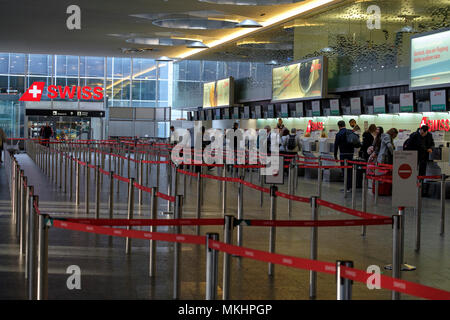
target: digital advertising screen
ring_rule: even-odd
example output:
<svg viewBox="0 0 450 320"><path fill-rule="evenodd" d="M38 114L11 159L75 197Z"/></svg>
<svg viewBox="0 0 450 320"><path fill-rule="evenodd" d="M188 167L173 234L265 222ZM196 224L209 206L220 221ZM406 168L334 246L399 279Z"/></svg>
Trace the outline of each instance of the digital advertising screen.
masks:
<svg viewBox="0 0 450 320"><path fill-rule="evenodd" d="M229 106L233 104L234 94L233 88L234 86L233 79L234 78L230 77L225 79L214 81L215 82L204 83L203 90L203 108L220 107Z"/></svg>
<svg viewBox="0 0 450 320"><path fill-rule="evenodd" d="M449 51L450 39L450 30L424 34L415 36L411 38L411 49L410 84L410 89L415 90L427 88L437 88L450 86L450 55Z"/></svg>
<svg viewBox="0 0 450 320"><path fill-rule="evenodd" d="M294 64L278 67L272 69L272 101L283 101L319 98L324 97L327 93L327 62L326 57L317 57L315 58L307 59Z"/></svg>

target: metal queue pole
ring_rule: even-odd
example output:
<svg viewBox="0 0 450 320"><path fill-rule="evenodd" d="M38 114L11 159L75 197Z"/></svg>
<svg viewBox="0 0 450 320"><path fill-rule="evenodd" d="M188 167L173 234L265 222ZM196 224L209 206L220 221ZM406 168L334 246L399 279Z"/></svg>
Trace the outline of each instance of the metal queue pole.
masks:
<svg viewBox="0 0 450 320"><path fill-rule="evenodd" d="M294 171L293 188L293 194L296 194L298 189L298 154L296 154L293 161L294 161ZM319 158L320 160L320 157ZM320 171L320 168L319 169Z"/></svg>
<svg viewBox="0 0 450 320"><path fill-rule="evenodd" d="M375 189L374 204L376 205L378 204L379 190L379 180L375 180Z"/></svg>
<svg viewBox="0 0 450 320"><path fill-rule="evenodd" d="M261 187L264 187L264 179L261 173L261 168L259 168L259 172L260 184ZM260 207L264 206L263 205L264 193L262 190L260 193Z"/></svg>
<svg viewBox="0 0 450 320"><path fill-rule="evenodd" d="M75 201L77 206L79 206L80 202L80 166L79 159L76 159L75 164L76 162L76 170L75 193Z"/></svg>
<svg viewBox="0 0 450 320"><path fill-rule="evenodd" d="M18 187L17 196L17 200L18 206L17 211L16 234L18 235L19 239L19 244L21 240L21 230L22 218L22 214L24 203L22 202L24 189L23 185L24 181L24 171L21 169L19 172L19 177L18 175L19 180Z"/></svg>
<svg viewBox="0 0 450 320"><path fill-rule="evenodd" d="M356 208L356 164L352 164L352 209L355 210Z"/></svg>
<svg viewBox="0 0 450 320"><path fill-rule="evenodd" d="M48 228L46 224L47 215L43 215L39 215L38 236L38 267L37 290L37 300L44 300L48 299Z"/></svg>
<svg viewBox="0 0 450 320"><path fill-rule="evenodd" d="M85 211L86 215L89 215L89 196L90 189L89 191L90 179L90 168L89 166L90 162L89 159L86 163L85 175L86 179L85 184Z"/></svg>
<svg viewBox="0 0 450 320"><path fill-rule="evenodd" d="M27 220L26 219L27 201L26 203L27 197L27 178L25 175L22 179L21 192L21 200L22 206L21 204L20 219L20 243L19 248L20 256L21 260L25 252L25 245L26 240L25 238L26 230L26 226Z"/></svg>
<svg viewBox="0 0 450 320"><path fill-rule="evenodd" d="M243 192L244 188L243 184L239 183L238 188L238 201L237 205L238 209L237 214L237 219L241 220L244 218L243 201ZM241 223L237 227L237 245L242 247L243 243L243 228Z"/></svg>
<svg viewBox="0 0 450 320"><path fill-rule="evenodd" d="M139 184L142 185L143 185L143 177L144 165L142 161L140 161L139 164L140 168L139 173ZM138 193L139 201L139 205L142 206L143 204L143 194L142 189L139 189Z"/></svg>
<svg viewBox="0 0 450 320"><path fill-rule="evenodd" d="M215 300L217 297L217 288L218 280L217 282L218 274L218 251L208 247L211 240L215 241L219 241L219 233L207 233L206 236L206 296L206 300Z"/></svg>
<svg viewBox="0 0 450 320"><path fill-rule="evenodd" d="M310 239L310 260L317 260L318 254L318 228L319 227L315 226L311 228ZM316 299L317 293L317 272L310 270L310 280L309 295L310 299ZM317 197L312 196L310 199L311 209L311 220L316 221L318 220L318 212Z"/></svg>
<svg viewBox="0 0 450 320"><path fill-rule="evenodd" d="M65 163L61 149L61 145L59 145L58 159L60 160L58 161L59 167L59 189L62 189L62 185L63 175L62 176L63 163Z"/></svg>
<svg viewBox="0 0 450 320"><path fill-rule="evenodd" d="M33 211L33 205L32 201L33 201L34 188L33 186L29 186L27 187L26 198L26 214L25 235L25 279L28 279L29 269L29 256L30 236L31 231L30 222L30 217Z"/></svg>
<svg viewBox="0 0 450 320"><path fill-rule="evenodd" d="M128 203L127 208L128 206L128 219L133 219L134 201L134 179L132 176L129 181L128 188ZM128 236L126 239L126 254L130 254L131 252L131 240ZM127 226L127 230L131 230L131 226Z"/></svg>
<svg viewBox="0 0 450 320"><path fill-rule="evenodd" d="M64 163L64 193L67 193L67 189L68 173L68 155L67 153L63 153Z"/></svg>
<svg viewBox="0 0 450 320"><path fill-rule="evenodd" d="M224 251L223 262L223 287L222 296L223 300L228 300L230 296L230 285L231 281L230 277L231 265L231 255L225 252ZM225 215L224 219L224 242L227 244L232 244L233 237L234 221L234 216L230 215Z"/></svg>
<svg viewBox="0 0 450 320"><path fill-rule="evenodd" d="M368 186L368 182L366 178L366 174L367 173L363 172L362 191L362 211L365 212L366 212L367 208L367 196ZM365 236L366 234L366 227L364 224L362 227L361 236Z"/></svg>
<svg viewBox="0 0 450 320"><path fill-rule="evenodd" d="M100 215L100 191L101 187L100 182L100 175L101 177L100 171L100 167L98 164L95 169L96 179L95 177L96 189L95 208L96 219L99 219Z"/></svg>
<svg viewBox="0 0 450 320"><path fill-rule="evenodd" d="M347 198L347 187L348 175L348 171L346 167L347 167L348 163L347 164L347 159L344 159L344 168L345 166L344 171L344 198Z"/></svg>
<svg viewBox="0 0 450 320"><path fill-rule="evenodd" d="M422 181L418 178L417 186L416 203L415 214L416 222L416 233L415 250L417 253L420 249L421 241L421 225L422 205Z"/></svg>
<svg viewBox="0 0 450 320"><path fill-rule="evenodd" d="M201 179L201 172L198 172L197 175L197 191L196 214L196 218L199 219L201 218L201 211L202 205L201 200L202 196ZM196 231L198 236L200 230L200 226L196 226Z"/></svg>
<svg viewBox="0 0 450 320"><path fill-rule="evenodd" d="M292 195L292 159L290 163L289 161L288 172L288 194ZM289 218L291 218L292 208L292 200L290 199L288 199L288 214Z"/></svg>
<svg viewBox="0 0 450 320"><path fill-rule="evenodd" d="M336 271L337 293L337 300L351 300L352 298L352 288L353 280L341 277L342 271L341 267L344 266L344 267L353 268L353 261L346 261L338 260L336 263Z"/></svg>
<svg viewBox="0 0 450 320"><path fill-rule="evenodd" d="M399 279L401 278L401 266L402 262L401 251L402 251L401 246L402 244L401 239L401 235L403 227L403 215L393 215L393 243L392 248L393 246L392 261L392 277ZM400 293L396 291L392 291L392 300L400 300ZM399 207L399 212L401 209Z"/></svg>
<svg viewBox="0 0 450 320"><path fill-rule="evenodd" d="M224 179L222 182L222 213L225 217L226 214L227 190L227 183ZM225 180L227 177L227 172L225 163L224 166L222 170L222 176Z"/></svg>
<svg viewBox="0 0 450 320"><path fill-rule="evenodd" d="M150 240L149 247L149 275L150 277L154 277L156 275L155 271L156 267L156 241L152 240ZM151 207L150 218L153 220L157 218L158 203L158 199L157 195L158 191L158 187L156 186L151 189L151 202L150 209ZM156 230L156 226L150 226L150 232L155 232Z"/></svg>
<svg viewBox="0 0 450 320"><path fill-rule="evenodd" d="M440 224L440 235L443 236L445 232L445 210L446 190L446 180L447 176L444 174L442 174L440 183L441 185L441 196L440 198L441 202L440 207L441 211Z"/></svg>
<svg viewBox="0 0 450 320"><path fill-rule="evenodd" d="M109 218L112 219L113 219L114 201L114 171L110 171L110 176L109 195Z"/></svg>
<svg viewBox="0 0 450 320"><path fill-rule="evenodd" d="M174 260L173 283L173 299L179 299L180 295L180 273L181 243L177 242L174 242ZM176 195L176 198L174 210L174 219L182 219L182 214L183 196L181 195ZM181 234L181 226L176 224L175 228L175 234Z"/></svg>
<svg viewBox="0 0 450 320"><path fill-rule="evenodd" d="M277 217L277 197L276 193L278 190L277 186L272 185L270 188L270 220L274 221ZM269 242L269 251L270 253L274 253L276 248L276 229L275 225L270 227ZM274 275L274 270L275 266L273 263L269 263L268 266L268 273L269 277Z"/></svg>
<svg viewBox="0 0 450 320"><path fill-rule="evenodd" d="M69 153L68 157L70 168L69 187L69 191L70 201L72 201L73 197L73 171L74 159L75 159L71 153Z"/></svg>
<svg viewBox="0 0 450 320"><path fill-rule="evenodd" d="M37 220L38 214L34 204L38 204L39 197L37 195L33 195L31 204L32 208L32 212L29 216L29 232L28 237L29 249L29 255L28 260L29 264L28 273L28 300L35 300L37 297L37 264L38 262L37 251L38 237L37 239L38 231L38 225Z"/></svg>
<svg viewBox="0 0 450 320"><path fill-rule="evenodd" d="M321 199L322 197L322 189L323 175L322 164L322 160L320 156L319 155L318 162L318 178L317 185L318 191L317 189L318 198Z"/></svg>

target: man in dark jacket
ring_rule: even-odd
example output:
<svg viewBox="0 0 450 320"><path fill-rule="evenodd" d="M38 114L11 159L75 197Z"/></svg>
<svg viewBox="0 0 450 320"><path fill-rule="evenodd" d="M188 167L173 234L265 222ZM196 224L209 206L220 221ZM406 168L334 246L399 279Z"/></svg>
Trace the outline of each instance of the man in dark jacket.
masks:
<svg viewBox="0 0 450 320"><path fill-rule="evenodd" d="M334 146L334 158L337 159L337 154L339 149L339 160L353 160L354 149L353 145L347 142L347 131L346 127L345 122L341 120L338 122L339 132L336 134ZM347 169L347 191L350 191L352 187L352 169Z"/></svg>
<svg viewBox="0 0 450 320"><path fill-rule="evenodd" d="M407 150L414 150L418 151L418 156L419 176L425 176L426 174L427 161L434 145L434 140L431 133L429 133L429 126L424 125L415 132L410 135L409 140L406 147Z"/></svg>

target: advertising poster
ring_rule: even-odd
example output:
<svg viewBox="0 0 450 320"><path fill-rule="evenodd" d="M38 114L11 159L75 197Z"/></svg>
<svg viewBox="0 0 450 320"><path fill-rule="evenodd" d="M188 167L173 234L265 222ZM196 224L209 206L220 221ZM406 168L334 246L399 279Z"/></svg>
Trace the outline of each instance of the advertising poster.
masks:
<svg viewBox="0 0 450 320"><path fill-rule="evenodd" d="M412 93L402 93L404 94L400 94L400 112L413 112L414 110L414 94Z"/></svg>
<svg viewBox="0 0 450 320"><path fill-rule="evenodd" d="M324 74L328 75L324 70L324 61L326 61L323 57L319 57L302 61L298 63L275 68L272 71L272 101L278 101L299 99L306 98L316 98L324 96Z"/></svg>
<svg viewBox="0 0 450 320"><path fill-rule="evenodd" d="M214 82L204 83L203 90L203 108L217 107L222 106L230 106L232 103L232 95L233 95L231 87L232 87L232 81L230 77L225 79L219 80Z"/></svg>
<svg viewBox="0 0 450 320"><path fill-rule="evenodd" d="M358 115L361 114L361 98L359 97L355 97L357 98L351 98L350 101L350 114L354 115Z"/></svg>
<svg viewBox="0 0 450 320"><path fill-rule="evenodd" d="M413 90L424 88L442 87L450 84L450 55L449 51L450 37L450 30L445 31L421 36L413 37L411 40L411 68L410 72L411 76L410 81L410 88Z"/></svg>
<svg viewBox="0 0 450 320"><path fill-rule="evenodd" d="M312 115L315 116L320 116L321 114L320 105L320 101L318 100L316 101L312 101Z"/></svg>
<svg viewBox="0 0 450 320"><path fill-rule="evenodd" d="M334 99L330 100L330 112L332 116L338 116L340 115L339 108L339 99Z"/></svg>
<svg viewBox="0 0 450 320"><path fill-rule="evenodd" d="M446 94L445 90L440 90L436 91L431 91L430 94L431 111L445 111L446 109Z"/></svg>
<svg viewBox="0 0 450 320"><path fill-rule="evenodd" d="M375 114L380 113L386 113L386 104L385 95L379 95L373 97L374 107L374 112Z"/></svg>

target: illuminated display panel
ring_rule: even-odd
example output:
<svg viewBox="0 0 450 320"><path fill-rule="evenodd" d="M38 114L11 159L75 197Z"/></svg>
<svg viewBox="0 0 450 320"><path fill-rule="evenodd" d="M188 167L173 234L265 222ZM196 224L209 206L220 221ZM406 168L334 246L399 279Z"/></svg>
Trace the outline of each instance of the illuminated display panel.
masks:
<svg viewBox="0 0 450 320"><path fill-rule="evenodd" d="M225 79L219 80L214 82L204 83L203 92L203 108L219 107L230 106L233 104L234 94L233 88L234 86L233 79L234 78L230 77Z"/></svg>
<svg viewBox="0 0 450 320"><path fill-rule="evenodd" d="M450 30L428 33L412 37L411 42L410 88L413 90L428 88L436 88L450 86L450 55L449 51L450 39Z"/></svg>
<svg viewBox="0 0 450 320"><path fill-rule="evenodd" d="M325 57L315 57L317 58L306 59L294 64L278 67L272 69L272 101L283 101L320 98L325 96L327 92L327 83L326 79L327 73L327 61Z"/></svg>

